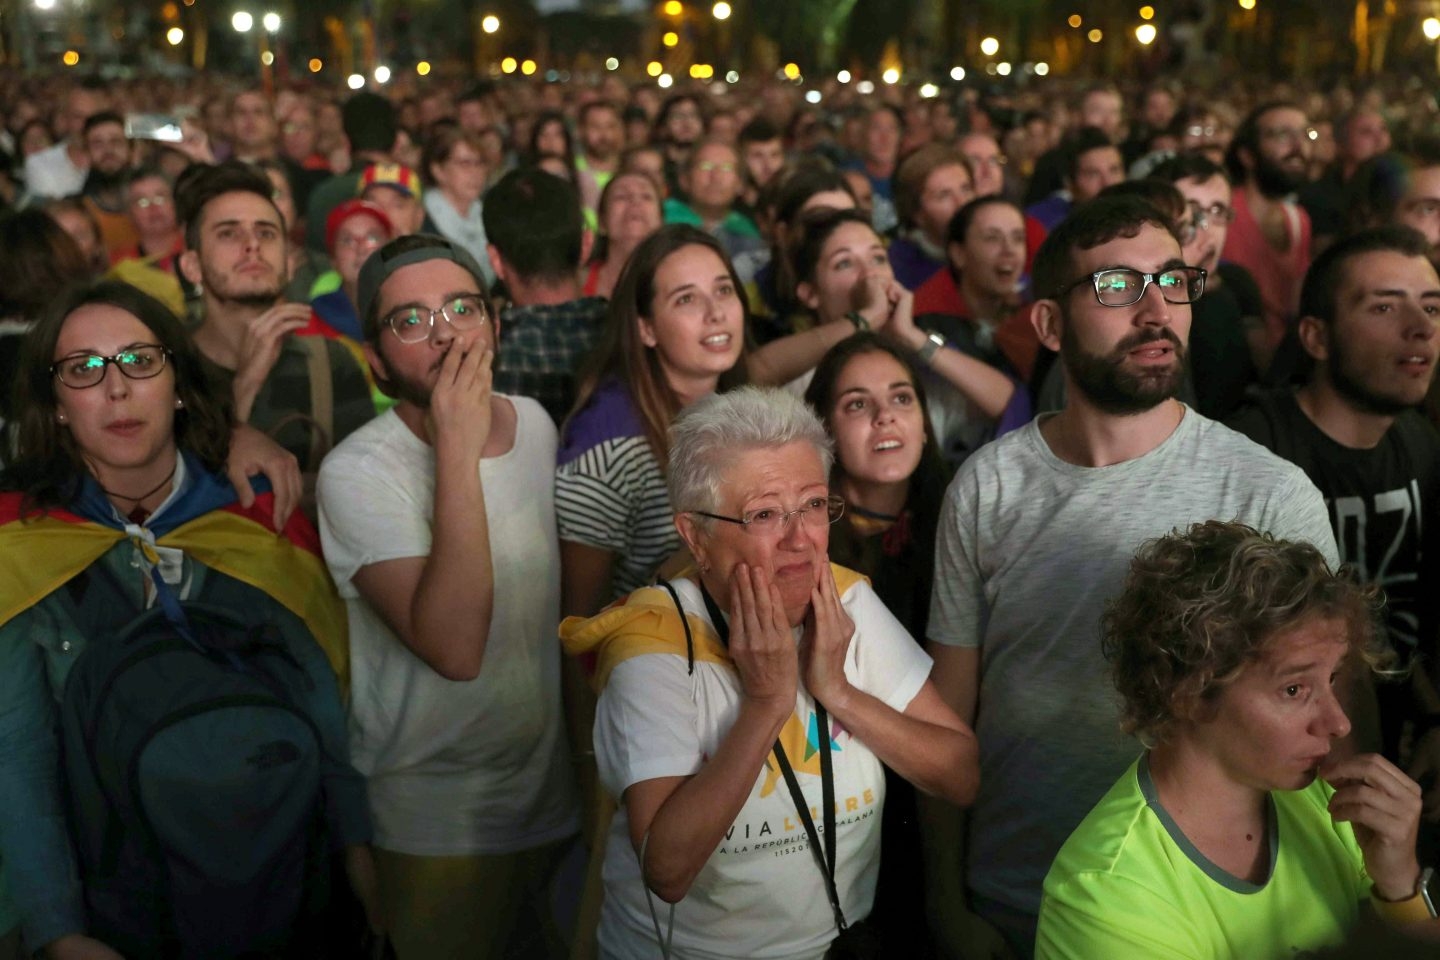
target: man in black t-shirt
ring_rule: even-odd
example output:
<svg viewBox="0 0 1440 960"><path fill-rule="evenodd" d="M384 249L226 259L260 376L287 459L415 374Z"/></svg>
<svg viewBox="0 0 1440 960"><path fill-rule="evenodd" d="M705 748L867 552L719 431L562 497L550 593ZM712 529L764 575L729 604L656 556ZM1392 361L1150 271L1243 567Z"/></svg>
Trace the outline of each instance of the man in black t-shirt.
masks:
<svg viewBox="0 0 1440 960"><path fill-rule="evenodd" d="M1440 350L1440 276L1428 259L1425 238L1409 228L1383 228L1360 233L1329 248L1311 265L1302 290L1299 341L1314 368L1297 391L1272 394L1233 417L1231 426L1303 468L1327 499L1341 560L1384 589L1387 600L1384 617L1388 639L1403 661L1416 663L1409 683L1379 685L1378 694L1384 751L1395 757L1408 721L1415 748L1409 751L1414 777L1440 770L1440 701L1433 682L1437 649L1436 561L1440 559L1440 519L1425 514L1440 501L1440 434L1413 409L1425 398ZM1440 822L1440 783L1429 784L1426 819Z"/></svg>

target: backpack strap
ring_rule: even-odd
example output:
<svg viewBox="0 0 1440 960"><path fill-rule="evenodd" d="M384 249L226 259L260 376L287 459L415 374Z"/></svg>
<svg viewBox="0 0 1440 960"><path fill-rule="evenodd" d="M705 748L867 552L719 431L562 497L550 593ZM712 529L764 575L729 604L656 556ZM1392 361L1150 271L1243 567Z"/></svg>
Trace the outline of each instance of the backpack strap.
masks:
<svg viewBox="0 0 1440 960"><path fill-rule="evenodd" d="M329 450L334 434L334 401L332 375L326 338L319 336L307 336L299 338L307 353L307 369L310 389L311 415L323 433L323 441L318 444L312 442L306 471L318 471L320 461Z"/></svg>

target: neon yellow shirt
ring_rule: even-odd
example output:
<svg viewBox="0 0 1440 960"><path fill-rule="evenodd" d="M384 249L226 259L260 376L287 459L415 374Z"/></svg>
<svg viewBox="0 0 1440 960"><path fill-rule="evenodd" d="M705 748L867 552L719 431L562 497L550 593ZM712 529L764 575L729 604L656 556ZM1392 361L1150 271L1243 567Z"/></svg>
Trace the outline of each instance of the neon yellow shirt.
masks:
<svg viewBox="0 0 1440 960"><path fill-rule="evenodd" d="M1096 960L1129 957L1206 960L1286 958L1340 942L1359 919L1360 902L1369 896L1370 883L1350 824L1333 822L1326 808L1333 790L1319 779L1303 790L1270 794L1270 867L1266 881L1256 885L1222 871L1193 846L1159 803L1145 756L1130 767L1064 844L1045 879L1036 950L1036 960Z"/></svg>

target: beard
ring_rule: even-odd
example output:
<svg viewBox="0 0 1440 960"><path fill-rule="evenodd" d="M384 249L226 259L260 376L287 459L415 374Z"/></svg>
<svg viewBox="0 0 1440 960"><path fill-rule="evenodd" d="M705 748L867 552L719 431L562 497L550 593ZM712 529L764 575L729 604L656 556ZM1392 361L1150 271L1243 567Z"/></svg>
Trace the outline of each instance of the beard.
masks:
<svg viewBox="0 0 1440 960"><path fill-rule="evenodd" d="M255 309L265 309L275 305L283 294L285 279L277 273L274 283L270 286L248 289L237 292L222 279L205 270L202 262L202 288L223 305Z"/></svg>
<svg viewBox="0 0 1440 960"><path fill-rule="evenodd" d="M1143 413L1176 396L1183 381L1186 364L1186 348L1168 327L1136 334L1123 340L1107 355L1091 354L1081 347L1073 331L1073 325L1067 322L1062 329L1060 356L1074 388L1099 409L1111 415L1126 416ZM1176 362L1168 367L1135 373L1124 369L1123 365L1130 352L1147 343L1168 342L1173 348Z"/></svg>
<svg viewBox="0 0 1440 960"><path fill-rule="evenodd" d="M1293 173L1274 160L1264 156L1257 156L1254 173L1257 186L1263 195L1272 199L1282 198L1296 192L1305 182L1303 173Z"/></svg>
<svg viewBox="0 0 1440 960"><path fill-rule="evenodd" d="M1330 343L1330 359L1328 375L1331 384L1335 391L1360 410L1371 415L1392 417L1417 406L1423 399L1423 393L1413 402L1377 392L1352 372L1348 357L1338 347L1336 340L1333 336Z"/></svg>
<svg viewBox="0 0 1440 960"><path fill-rule="evenodd" d="M376 375L375 380L380 389L398 401L408 403L420 409L429 411L432 390L429 385L418 379L399 374L393 374L388 378L382 378Z"/></svg>

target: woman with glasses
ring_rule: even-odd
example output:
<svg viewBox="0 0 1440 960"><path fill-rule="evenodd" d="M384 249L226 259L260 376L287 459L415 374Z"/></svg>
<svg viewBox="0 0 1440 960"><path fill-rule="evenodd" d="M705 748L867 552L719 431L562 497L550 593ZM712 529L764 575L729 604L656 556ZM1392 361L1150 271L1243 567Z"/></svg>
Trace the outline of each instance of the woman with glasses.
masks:
<svg viewBox="0 0 1440 960"><path fill-rule="evenodd" d="M979 785L974 735L942 701L929 679L930 660L857 573L828 562L829 531L846 506L830 489L831 443L818 419L800 400L782 391L744 388L699 400L679 417L670 433L668 484L676 528L696 561L687 578L639 590L595 618L566 620L561 633L569 651L596 653L600 696L593 739L602 780L623 805L612 824L604 867L606 894L598 934L603 957L626 958L674 957L887 956L885 945L867 941L864 926L875 892L885 791L882 764L953 804L968 804ZM674 906L657 910L655 895Z"/></svg>
<svg viewBox="0 0 1440 960"><path fill-rule="evenodd" d="M297 334L348 338L347 346L363 342L365 338L357 308L359 272L366 259L393 236L392 222L384 210L369 200L352 199L339 204L326 219L326 249L341 280L339 288L311 299L312 315L308 326L300 329Z"/></svg>
<svg viewBox="0 0 1440 960"><path fill-rule="evenodd" d="M441 234L465 248L483 269L490 270L482 214L482 198L490 172L484 159L484 146L477 135L457 125L438 125L425 142L422 167L427 180L423 201L429 217ZM486 283L494 283L494 276L487 271Z"/></svg>
<svg viewBox="0 0 1440 960"><path fill-rule="evenodd" d="M27 945L55 957L147 956L173 952L212 956L308 950L302 901L324 893L301 865L246 862L251 851L271 850L272 831L286 829L275 806L265 824L226 818L255 798L249 784L269 766L242 748L247 726L261 722L255 713L223 712L209 701L207 755L176 768L180 741L154 741L130 755L129 738L162 729L127 714L82 713L85 694L106 676L105 696L127 691L115 659L138 671L144 646L135 625L163 623L162 633L205 655L256 670L248 646L209 646L215 612L244 625L252 642L272 644L283 675L309 691L287 703L316 739L276 741L270 759L293 771L315 769L314 801L334 850L344 849L352 883L367 905L374 900L364 784L349 763L340 691L349 674L343 608L325 571L313 530L297 516L277 536L255 506L242 507L220 469L230 455L231 418L203 375L198 354L180 321L158 302L123 284L107 283L63 295L26 338L19 381L14 458L0 480L0 810L0 860L16 911L8 918L0 893L0 930L18 919ZM131 785L142 806L96 807L97 789L114 802L114 788L88 783L75 747L103 742L110 766L133 754ZM174 871L145 873L183 846L188 836L233 852L222 876ZM294 856L328 861L323 835L287 833ZM266 875L272 914L248 914L240 892ZM176 672L157 696L183 698L189 669L166 660ZM229 892L219 913L199 907L201 892L223 883ZM84 739L75 740L77 717L95 718Z"/></svg>

